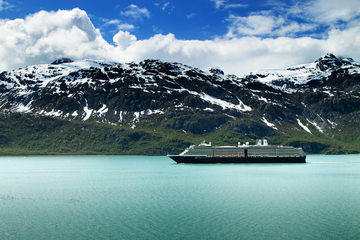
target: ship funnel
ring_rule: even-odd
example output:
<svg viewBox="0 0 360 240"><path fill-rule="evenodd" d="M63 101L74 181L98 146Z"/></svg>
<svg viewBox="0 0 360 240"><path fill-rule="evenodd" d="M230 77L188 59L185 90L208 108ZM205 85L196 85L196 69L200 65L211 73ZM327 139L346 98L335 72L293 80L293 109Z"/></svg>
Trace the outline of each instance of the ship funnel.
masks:
<svg viewBox="0 0 360 240"><path fill-rule="evenodd" d="M268 146L268 142L267 139L263 139L263 144L264 146Z"/></svg>
<svg viewBox="0 0 360 240"><path fill-rule="evenodd" d="M257 140L257 145L260 146L262 145L262 140L260 139L261 140Z"/></svg>

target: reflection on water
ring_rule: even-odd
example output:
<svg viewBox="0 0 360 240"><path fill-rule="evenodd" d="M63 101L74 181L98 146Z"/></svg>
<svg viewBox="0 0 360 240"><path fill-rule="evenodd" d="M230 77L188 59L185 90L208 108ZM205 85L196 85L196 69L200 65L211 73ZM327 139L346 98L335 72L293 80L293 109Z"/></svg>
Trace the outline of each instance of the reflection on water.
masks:
<svg viewBox="0 0 360 240"><path fill-rule="evenodd" d="M176 164L168 157L136 157L114 156L66 157L0 157L0 239L7 239L148 239L290 239L357 239L360 234L360 187L360 155L350 155L348 156L307 156L307 164Z"/></svg>

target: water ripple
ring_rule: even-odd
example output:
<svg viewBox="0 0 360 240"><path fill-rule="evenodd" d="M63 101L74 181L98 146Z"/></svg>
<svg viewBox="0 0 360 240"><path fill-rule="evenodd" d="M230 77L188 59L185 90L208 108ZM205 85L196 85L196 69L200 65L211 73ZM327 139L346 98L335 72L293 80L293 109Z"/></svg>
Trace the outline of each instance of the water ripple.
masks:
<svg viewBox="0 0 360 240"><path fill-rule="evenodd" d="M360 196L360 166L354 157L341 156L342 161L334 161L335 157L330 157L328 162L324 156L310 156L311 164L282 164L180 165L174 164L167 157L112 157L36 157L0 159L0 215L0 239L30 239L145 239L357 239L360 234L360 204L358 200Z"/></svg>

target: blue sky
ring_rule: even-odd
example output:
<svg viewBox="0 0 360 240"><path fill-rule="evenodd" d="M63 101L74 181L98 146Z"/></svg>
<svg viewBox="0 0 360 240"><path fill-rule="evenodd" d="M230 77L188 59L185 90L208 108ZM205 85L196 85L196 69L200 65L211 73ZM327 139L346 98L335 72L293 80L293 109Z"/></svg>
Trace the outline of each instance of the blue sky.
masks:
<svg viewBox="0 0 360 240"><path fill-rule="evenodd" d="M119 29L129 31L136 35L139 40L149 38L155 34L164 34L173 33L178 39L204 40L209 39L226 34L228 21L226 20L230 13L241 15L246 15L251 11L256 10L260 7L267 10L271 6L266 6L266 1L227 1L219 5L221 1L217 2L208 0L171 0L167 1L149 0L124 0L120 1L68 0L55 1L43 0L19 1L3 0L3 2L7 2L9 7L7 11L1 11L1 18L7 18L11 19L20 18L24 18L30 14L33 14L42 10L48 11L69 10L76 8L86 11L90 19L96 28L100 29L105 39L112 44L112 37ZM233 6L229 8L225 6Z"/></svg>
<svg viewBox="0 0 360 240"><path fill-rule="evenodd" d="M121 62L139 61L150 58L183 63L206 70L212 67L219 67L229 74L243 75L259 69L283 68L302 63L312 62L328 52L344 57L352 57L355 61L360 61L360 0L317 0L295 1L269 0L250 1L220 0L124 0L120 1L38 0L27 1L15 0L0 0L0 71L7 70L34 64L48 63L59 57L69 57L75 59L105 59Z"/></svg>

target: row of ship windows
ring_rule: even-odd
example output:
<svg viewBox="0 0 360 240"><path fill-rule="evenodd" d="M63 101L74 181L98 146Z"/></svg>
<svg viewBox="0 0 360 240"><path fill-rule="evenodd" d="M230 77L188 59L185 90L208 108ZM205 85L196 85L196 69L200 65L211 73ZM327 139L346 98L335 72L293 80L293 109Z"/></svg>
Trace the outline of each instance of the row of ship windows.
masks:
<svg viewBox="0 0 360 240"><path fill-rule="evenodd" d="M245 155L243 154L216 154L215 157L242 157ZM268 154L248 154L248 156L268 156Z"/></svg>

